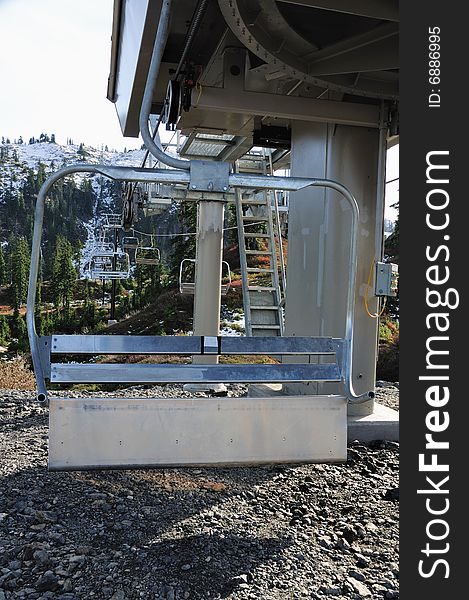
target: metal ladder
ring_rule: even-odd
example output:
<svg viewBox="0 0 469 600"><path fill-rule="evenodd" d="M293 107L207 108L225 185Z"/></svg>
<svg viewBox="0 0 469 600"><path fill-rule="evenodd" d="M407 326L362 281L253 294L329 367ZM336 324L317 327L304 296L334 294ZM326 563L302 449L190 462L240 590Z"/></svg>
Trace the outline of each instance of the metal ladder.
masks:
<svg viewBox="0 0 469 600"><path fill-rule="evenodd" d="M245 320L245 331L247 336L282 336L284 329L282 299L277 262L277 251L274 233L274 227L270 193L265 190L255 191L249 195L243 195L240 190L235 190L239 249ZM246 172L265 175L267 171L265 154L259 155L250 153L236 162L236 172ZM268 259L268 265L262 266L252 266L250 258L263 257ZM262 224L265 231L257 233L253 228L253 224ZM266 247L259 248L259 243L265 243ZM252 240L254 245L248 243Z"/></svg>

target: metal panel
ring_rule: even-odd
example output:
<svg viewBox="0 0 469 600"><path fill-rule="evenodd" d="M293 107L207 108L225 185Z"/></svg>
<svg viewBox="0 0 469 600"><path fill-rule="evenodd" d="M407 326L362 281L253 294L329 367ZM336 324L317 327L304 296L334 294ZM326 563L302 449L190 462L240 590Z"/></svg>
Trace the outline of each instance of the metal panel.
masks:
<svg viewBox="0 0 469 600"><path fill-rule="evenodd" d="M183 365L123 364L72 364L56 363L51 366L51 382L56 383L197 383L269 383L318 381L341 381L340 372L337 364L294 364L282 365L278 364L260 365L243 364L239 365Z"/></svg>
<svg viewBox="0 0 469 600"><path fill-rule="evenodd" d="M102 468L136 468L174 466L314 462L337 462L346 460L346 399L340 396L245 398L176 398L128 399L118 398L68 399L51 398L49 422L49 469L54 470L68 470Z"/></svg>
<svg viewBox="0 0 469 600"><path fill-rule="evenodd" d="M41 343L49 345L51 354L107 354L111 355L128 354L193 354L201 352L202 342L202 336L143 336L121 335L54 335L41 338ZM273 353L290 354L333 354L336 350L337 344L343 341L327 337L283 337L276 339L269 337L243 337L219 336L215 340L220 340L220 354L236 354L269 355Z"/></svg>
<svg viewBox="0 0 469 600"><path fill-rule="evenodd" d="M271 354L275 353L280 354L331 354L335 352L335 349L332 338L324 337L276 337L266 336L238 338L227 336L221 338L221 354Z"/></svg>
<svg viewBox="0 0 469 600"><path fill-rule="evenodd" d="M289 232L288 291L286 303L286 335L331 335L339 338L344 336L346 317L346 290L349 278L349 249L350 213L334 192L312 189L290 194ZM358 264L355 301L353 359L353 380L359 393L373 389L375 380L377 327L377 321L369 318L363 307L363 298L371 263L375 257L376 222L382 219L382 215L376 213L377 199L377 172L379 141L379 131L345 126L330 127L305 123L295 123L292 129L292 174L296 177L314 171L317 175L339 180L353 190L360 190L358 197L360 212ZM310 385L307 393L338 393L337 385L327 384L323 386ZM370 297L370 310L376 312L377 306L376 299ZM360 405L362 409L372 410L372 402ZM298 386L291 386L289 393L301 393Z"/></svg>
<svg viewBox="0 0 469 600"><path fill-rule="evenodd" d="M143 336L121 335L57 335L52 337L52 345L51 352L55 354L63 354L67 353L74 354L192 354L201 352L201 338L197 336Z"/></svg>

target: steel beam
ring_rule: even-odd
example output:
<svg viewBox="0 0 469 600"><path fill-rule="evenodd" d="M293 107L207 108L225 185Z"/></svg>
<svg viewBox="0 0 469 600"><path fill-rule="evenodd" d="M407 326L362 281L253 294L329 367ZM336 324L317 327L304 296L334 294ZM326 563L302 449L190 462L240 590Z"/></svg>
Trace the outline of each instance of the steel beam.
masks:
<svg viewBox="0 0 469 600"><path fill-rule="evenodd" d="M173 383L274 383L320 381L340 381L341 377L340 370L337 364L332 363L322 364L263 364L259 365L245 364L213 365L147 364L95 364L55 363L51 366L51 383L158 383L162 384Z"/></svg>
<svg viewBox="0 0 469 600"><path fill-rule="evenodd" d="M320 100L307 98L245 91L229 91L219 88L210 88L206 87L198 103L198 109L263 116L267 115L281 119L291 119L312 122L321 122L378 128L380 113L377 105Z"/></svg>
<svg viewBox="0 0 469 600"><path fill-rule="evenodd" d="M399 69L399 47L398 26L393 23L387 23L368 32L351 37L329 46L318 52L310 54L311 60L309 67L309 73L313 75L331 75L347 73L368 72L395 69Z"/></svg>

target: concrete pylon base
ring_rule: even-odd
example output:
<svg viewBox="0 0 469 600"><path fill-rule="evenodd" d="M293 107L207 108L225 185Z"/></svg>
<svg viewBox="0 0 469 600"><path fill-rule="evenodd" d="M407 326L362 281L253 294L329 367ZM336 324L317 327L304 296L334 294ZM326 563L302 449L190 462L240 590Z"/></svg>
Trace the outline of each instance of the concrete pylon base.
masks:
<svg viewBox="0 0 469 600"><path fill-rule="evenodd" d="M373 413L366 415L349 415L347 419L348 430L347 437L349 442L356 440L361 442L368 443L374 440L399 441L399 412L395 410L375 402ZM249 386L248 392L248 396L255 397L278 396L284 395L281 384L258 384Z"/></svg>
<svg viewBox="0 0 469 600"><path fill-rule="evenodd" d="M348 441L356 440L367 443L374 440L399 441L399 413L395 410L375 402L373 413L365 416L355 415L348 416Z"/></svg>

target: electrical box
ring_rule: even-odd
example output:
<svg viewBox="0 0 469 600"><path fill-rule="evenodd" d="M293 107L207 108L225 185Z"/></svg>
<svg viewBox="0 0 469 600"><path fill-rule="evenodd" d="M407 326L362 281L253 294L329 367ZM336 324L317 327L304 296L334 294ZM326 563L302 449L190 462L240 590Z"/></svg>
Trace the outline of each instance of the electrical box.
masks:
<svg viewBox="0 0 469 600"><path fill-rule="evenodd" d="M397 295L398 275L398 264L378 262L376 265L375 292L375 296L385 296L394 297Z"/></svg>

